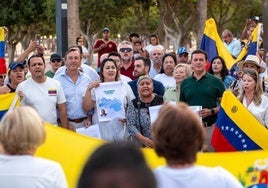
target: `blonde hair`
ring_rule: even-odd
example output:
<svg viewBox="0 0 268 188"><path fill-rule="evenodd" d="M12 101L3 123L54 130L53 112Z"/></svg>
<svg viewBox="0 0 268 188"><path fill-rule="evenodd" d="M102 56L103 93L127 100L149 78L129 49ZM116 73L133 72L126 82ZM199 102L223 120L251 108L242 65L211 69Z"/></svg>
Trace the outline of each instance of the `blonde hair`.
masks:
<svg viewBox="0 0 268 188"><path fill-rule="evenodd" d="M44 143L45 139L45 131L43 122L37 112L32 108L28 106L20 106L11 111L6 113L0 123L0 142L5 152L12 155L21 155L29 153L31 151L36 151L37 147Z"/></svg>
<svg viewBox="0 0 268 188"><path fill-rule="evenodd" d="M258 72L255 70L245 70L244 72L243 70L242 79L244 75L247 75L254 79L254 80L256 83L256 88L255 86L253 101L256 106L260 105L262 100L263 88L262 90L261 80L260 80ZM241 102L243 102L243 98L245 97L245 91L244 88L240 96L238 97Z"/></svg>
<svg viewBox="0 0 268 188"><path fill-rule="evenodd" d="M175 71L176 70L180 67L184 67L186 72L186 75L189 76L192 74L192 70L190 65L184 63L180 63L176 65L174 69L174 73Z"/></svg>

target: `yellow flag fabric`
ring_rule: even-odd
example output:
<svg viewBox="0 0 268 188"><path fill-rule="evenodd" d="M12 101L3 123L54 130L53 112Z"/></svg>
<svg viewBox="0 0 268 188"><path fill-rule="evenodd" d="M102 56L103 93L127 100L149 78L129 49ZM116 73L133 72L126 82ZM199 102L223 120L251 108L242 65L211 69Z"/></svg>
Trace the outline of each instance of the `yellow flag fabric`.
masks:
<svg viewBox="0 0 268 188"><path fill-rule="evenodd" d="M246 55L256 55L257 53L259 39L261 30L261 27L260 22L255 28L252 33L249 40L236 59L236 62L238 62L242 60Z"/></svg>
<svg viewBox="0 0 268 188"><path fill-rule="evenodd" d="M235 60L231 55L225 46L217 31L217 27L214 19L212 18L211 18L207 20L205 24L205 27L201 43L200 48L207 52L208 56L208 60L210 61L216 56L221 56L225 61L227 68L230 69L233 65L235 62Z"/></svg>
<svg viewBox="0 0 268 188"><path fill-rule="evenodd" d="M46 124L46 128L47 136L46 141L38 150L36 154L38 156L53 160L59 162L62 166L66 175L68 183L70 188L75 188L84 164L90 155L94 150L105 142L97 139L85 136L48 124ZM222 166L228 170L237 177L240 182L244 185L257 185L264 175L264 171L268 171L268 151L253 151L251 152L239 152L217 153L199 153L197 163L198 165L215 166ZM165 161L163 158L159 158L152 149L142 149L149 166L153 169L161 165L165 165Z"/></svg>
<svg viewBox="0 0 268 188"><path fill-rule="evenodd" d="M252 33L248 42L244 48L241 51L236 59L231 56L231 55L225 46L217 31L217 27L214 19L212 18L211 18L206 21L203 35L202 40L200 45L200 49L202 49L207 52L208 56L208 59L211 63L212 58L216 56L221 56L225 61L227 68L230 70L235 63L240 61L245 58L246 55L256 55L258 47L258 45L261 29L261 25L259 24L257 25Z"/></svg>
<svg viewBox="0 0 268 188"><path fill-rule="evenodd" d="M216 151L238 151L261 150L259 149L267 150L268 148L267 137L268 139L268 130L257 120L239 100L235 97L231 91L225 91L222 98L220 110L218 114L217 120L212 139L212 144Z"/></svg>
<svg viewBox="0 0 268 188"><path fill-rule="evenodd" d="M4 27L0 27L0 41L4 41L5 37L5 32Z"/></svg>
<svg viewBox="0 0 268 188"><path fill-rule="evenodd" d="M71 131L60 128L50 124L46 124L46 131L47 135L45 143L38 149L36 155L42 157L56 161L60 163L63 168L66 175L68 184L70 188L75 188L79 176L84 164L91 153L99 146L105 142L94 138L91 138L75 133Z"/></svg>
<svg viewBox="0 0 268 188"><path fill-rule="evenodd" d="M15 99L16 93L10 93L8 94L0 94L0 120L1 120L3 115L9 110L11 104L12 104L14 97ZM18 106L20 104L20 100L17 100L16 104L15 102L15 106Z"/></svg>
<svg viewBox="0 0 268 188"><path fill-rule="evenodd" d="M267 140L268 136L268 130L254 117L232 93L231 91L225 91L223 97L222 103L221 104L228 116L238 125L241 130L245 133L257 144L264 150L268 150L268 144Z"/></svg>

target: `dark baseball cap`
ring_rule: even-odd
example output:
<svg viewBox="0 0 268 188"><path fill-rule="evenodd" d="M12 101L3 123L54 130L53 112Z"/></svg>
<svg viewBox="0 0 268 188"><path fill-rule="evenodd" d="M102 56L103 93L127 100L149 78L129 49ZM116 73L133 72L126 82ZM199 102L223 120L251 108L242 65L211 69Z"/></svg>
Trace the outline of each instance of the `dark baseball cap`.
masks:
<svg viewBox="0 0 268 188"><path fill-rule="evenodd" d="M55 60L62 60L62 58L59 54L55 53L50 56L50 61Z"/></svg>
<svg viewBox="0 0 268 188"><path fill-rule="evenodd" d="M25 67L26 63L24 62L13 62L9 64L9 68L10 70L14 70L19 66L23 69Z"/></svg>
<svg viewBox="0 0 268 188"><path fill-rule="evenodd" d="M110 32L110 29L106 27L104 28L103 28L102 32L107 32L105 31Z"/></svg>

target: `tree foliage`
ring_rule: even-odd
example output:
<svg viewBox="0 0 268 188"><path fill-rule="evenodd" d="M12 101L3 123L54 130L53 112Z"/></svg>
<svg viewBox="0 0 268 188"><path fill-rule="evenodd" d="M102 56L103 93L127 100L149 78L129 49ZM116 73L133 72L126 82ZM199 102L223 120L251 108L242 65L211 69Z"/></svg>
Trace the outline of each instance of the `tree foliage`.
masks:
<svg viewBox="0 0 268 188"><path fill-rule="evenodd" d="M101 37L101 29L108 26L111 30L112 38L117 38L118 33L122 35L121 40L128 38L129 33L136 32L140 34L143 38L147 38L151 34L157 34L164 45L173 45L175 48L180 45L186 45L189 41L190 33L195 32L202 29L197 21L198 17L197 4L198 0L105 0L79 0L80 31L87 40L89 45L93 45L94 41L97 37ZM3 26L7 26L9 30L7 37L7 45L12 51L18 42L22 42L24 47L37 32L43 35L55 35L55 0L1 0L0 7L1 18L0 23ZM242 31L245 23L245 19L257 15L261 17L262 13L262 0L207 0L208 4L208 17L213 17L216 21L219 33L224 29L230 29L238 38Z"/></svg>
<svg viewBox="0 0 268 188"><path fill-rule="evenodd" d="M9 61L13 61L15 48L18 42L21 42L24 48L28 45L29 42L33 37L35 33L40 33L43 35L51 33L55 33L55 29L53 29L55 24L54 20L55 16L53 9L55 5L53 0L19 0L21 1L13 0L1 0L1 4L0 9L1 14L0 25L2 26L6 26L9 30L7 34L6 42L8 50L9 56Z"/></svg>
<svg viewBox="0 0 268 188"><path fill-rule="evenodd" d="M216 22L219 34L220 33L225 29L228 29L232 31L236 36L240 37L240 35L244 27L247 18L251 18L256 15L260 16L261 15L262 0L254 0L254 2L251 0L242 0L244 1L238 0L207 0L209 1L208 8L208 14L209 16L214 18Z"/></svg>

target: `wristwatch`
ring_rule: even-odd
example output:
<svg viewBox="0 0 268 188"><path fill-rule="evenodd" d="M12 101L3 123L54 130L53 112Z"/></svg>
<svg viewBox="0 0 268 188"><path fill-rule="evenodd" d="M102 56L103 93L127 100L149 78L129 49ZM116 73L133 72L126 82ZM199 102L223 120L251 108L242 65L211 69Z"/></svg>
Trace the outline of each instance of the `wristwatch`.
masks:
<svg viewBox="0 0 268 188"><path fill-rule="evenodd" d="M214 115L215 111L214 109L211 109L211 114Z"/></svg>

